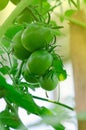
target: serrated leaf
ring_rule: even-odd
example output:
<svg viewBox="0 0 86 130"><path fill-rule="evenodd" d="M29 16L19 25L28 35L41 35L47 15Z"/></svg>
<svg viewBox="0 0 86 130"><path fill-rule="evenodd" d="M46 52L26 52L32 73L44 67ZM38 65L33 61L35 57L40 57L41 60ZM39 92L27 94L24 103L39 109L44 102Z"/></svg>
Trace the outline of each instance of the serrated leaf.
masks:
<svg viewBox="0 0 86 130"><path fill-rule="evenodd" d="M8 74L10 70L10 67L6 66L2 66L4 67L0 67L0 72L5 75L6 74Z"/></svg>

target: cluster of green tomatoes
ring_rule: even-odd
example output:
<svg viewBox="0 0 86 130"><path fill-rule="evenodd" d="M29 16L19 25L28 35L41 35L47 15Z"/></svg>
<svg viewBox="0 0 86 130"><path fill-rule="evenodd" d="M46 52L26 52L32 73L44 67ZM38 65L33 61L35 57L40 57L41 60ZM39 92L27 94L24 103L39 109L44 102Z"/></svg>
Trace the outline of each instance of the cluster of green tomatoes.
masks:
<svg viewBox="0 0 86 130"><path fill-rule="evenodd" d="M12 43L13 56L14 54L18 60L20 60L24 61L24 64L22 68L22 75L23 77L28 83L33 84L39 84L39 86L46 90L50 91L56 88L58 84L58 82L63 80L67 78L66 70L64 70L63 64L61 58L55 53L54 49L56 46L56 35L53 28L47 23L40 22L40 14L37 13L37 10L36 11L36 12L33 12L30 7L28 8L27 6L16 19L15 21L18 25L25 25L23 29L22 26L19 27L17 32L17 26L13 26L13 27L15 31L10 33L9 30L9 28L6 34L9 38L9 34L10 35ZM3 0L5 1L0 4L0 10L4 9L8 3L9 0ZM10 0L13 4L17 5L21 0ZM15 35L13 34L12 38L11 36L13 32ZM36 13L38 14L36 18ZM38 9L40 8L36 8Z"/></svg>
<svg viewBox="0 0 86 130"><path fill-rule="evenodd" d="M21 60L25 60L25 62L22 71L23 76L27 82L32 83L34 83L39 82L42 88L47 89L45 90L50 90L54 89L57 85L58 79L56 75L55 74L49 75L47 73L49 69L52 65L53 61L53 57L51 53L49 53L47 49L46 49L49 44L52 40L52 34L51 30L47 27L45 27L42 25L38 23L30 23L26 28L22 30L17 33L16 34L13 38L12 43L13 41L13 52L16 57Z"/></svg>
<svg viewBox="0 0 86 130"><path fill-rule="evenodd" d="M22 70L22 74L25 80L30 83L39 83L42 88L49 91L55 89L57 85L60 78L56 71L54 66L57 61L56 62L54 50L52 49L53 47L52 43L54 38L54 33L53 35L52 29L47 26L37 22L34 22L29 24L28 25L25 29L21 30L15 34L15 35L12 40L13 44L12 42L13 50L13 54L19 59L25 61ZM63 70L61 62L58 62L57 67L59 70L58 66L60 66L61 70L62 68Z"/></svg>

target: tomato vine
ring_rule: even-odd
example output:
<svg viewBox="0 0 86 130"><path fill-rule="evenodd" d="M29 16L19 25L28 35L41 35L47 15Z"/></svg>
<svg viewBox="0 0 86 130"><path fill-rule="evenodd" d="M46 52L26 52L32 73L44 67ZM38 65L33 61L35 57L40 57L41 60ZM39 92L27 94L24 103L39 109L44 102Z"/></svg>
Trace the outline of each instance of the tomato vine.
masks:
<svg viewBox="0 0 86 130"><path fill-rule="evenodd" d="M39 116L43 119L47 116L51 118L56 117L57 113L52 110L47 108L48 107L41 107L33 100L36 99L43 101L46 101L61 106L70 110L74 110L75 109L71 107L64 104L59 101L55 101L37 96L32 95L29 91L30 89L34 91L35 90L39 88L43 89L46 91L51 91L58 87L59 83L59 82L64 81L67 77L67 71L66 71L62 60L60 55L59 55L55 52L55 48L58 46L56 37L62 35L61 28L63 28L63 26L57 25L57 23L51 19L51 15L57 7L61 5L61 1L59 0L55 0L54 6L50 3L53 1L43 0L35 0L37 1L31 0L11 0L9 1L15 4L15 8L11 13L6 20L0 27L0 98L4 99L6 103L6 108L1 112L0 113L0 123L2 126L3 130L10 130L10 128L19 129L17 128L22 127L23 130L27 130L26 126L23 124L18 114L18 110L20 106L21 107L25 109L29 114L31 113ZM63 130L65 129L64 125L60 122L56 124L52 124L52 123L48 121L47 125L51 125L54 129L59 130ZM79 0L76 2L73 0L68 0L69 4L73 4L77 9L80 9L80 5ZM82 23L75 21L66 15L64 15L64 18L75 23L80 25L81 26L86 27L86 25ZM7 3L0 3L0 10L6 9L5 8L8 3L8 0L3 0ZM11 83L6 80L10 78Z"/></svg>

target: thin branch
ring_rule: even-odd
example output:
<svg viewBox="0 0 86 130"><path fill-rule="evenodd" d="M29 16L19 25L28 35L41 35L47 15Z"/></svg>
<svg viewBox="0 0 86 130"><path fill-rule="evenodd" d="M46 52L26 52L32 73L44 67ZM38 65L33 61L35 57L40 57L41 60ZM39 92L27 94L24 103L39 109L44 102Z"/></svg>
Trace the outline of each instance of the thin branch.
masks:
<svg viewBox="0 0 86 130"><path fill-rule="evenodd" d="M86 28L86 23L79 21L69 17L65 17L65 19L70 21L71 23L75 24L84 28Z"/></svg>
<svg viewBox="0 0 86 130"><path fill-rule="evenodd" d="M60 102L51 100L44 98L39 97L32 95L33 98L44 101L56 104L64 107L73 111L75 109L71 107Z"/></svg>

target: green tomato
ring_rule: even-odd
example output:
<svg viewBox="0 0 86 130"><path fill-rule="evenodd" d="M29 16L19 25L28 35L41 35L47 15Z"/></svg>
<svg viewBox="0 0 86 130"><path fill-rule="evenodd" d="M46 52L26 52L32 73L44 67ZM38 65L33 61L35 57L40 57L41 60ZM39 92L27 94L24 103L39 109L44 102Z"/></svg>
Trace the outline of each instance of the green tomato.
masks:
<svg viewBox="0 0 86 130"><path fill-rule="evenodd" d="M9 1L10 0L0 0L0 10L3 10L7 5Z"/></svg>
<svg viewBox="0 0 86 130"><path fill-rule="evenodd" d="M54 90L57 86L58 82L58 78L56 73L52 73L48 74L47 72L47 74L41 77L40 78L39 83L40 81L40 86L44 89L49 91Z"/></svg>
<svg viewBox="0 0 86 130"><path fill-rule="evenodd" d="M10 0L13 4L17 5L21 0Z"/></svg>
<svg viewBox="0 0 86 130"><path fill-rule="evenodd" d="M31 23L33 24L29 24L27 28L26 28L22 34L21 41L22 41L22 45L28 50L31 52L32 52L39 49L46 47L47 45L48 44L52 41L53 37L53 36L52 32L50 28L46 27L41 24L35 23Z"/></svg>
<svg viewBox="0 0 86 130"><path fill-rule="evenodd" d="M49 68L52 64L53 59L52 55L45 50L40 50L33 52L30 56L27 61L27 65L31 73L37 75L43 75L46 71L46 70L50 69Z"/></svg>
<svg viewBox="0 0 86 130"><path fill-rule="evenodd" d="M34 20L29 10L28 9L27 7L26 10L25 8L17 18L16 21L18 24L29 23L30 23Z"/></svg>
<svg viewBox="0 0 86 130"><path fill-rule="evenodd" d="M21 37L22 31L19 31L13 38L12 43L13 41L13 52L16 57L21 60L27 59L30 55L30 52L28 51L22 46L21 41Z"/></svg>
<svg viewBox="0 0 86 130"><path fill-rule="evenodd" d="M37 77L33 76L30 72L30 70L26 67L26 63L23 68L23 70L22 74L25 80L30 83L37 83L38 82Z"/></svg>

